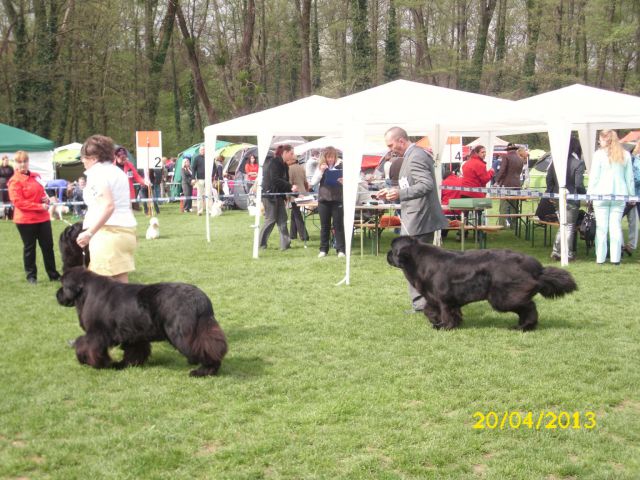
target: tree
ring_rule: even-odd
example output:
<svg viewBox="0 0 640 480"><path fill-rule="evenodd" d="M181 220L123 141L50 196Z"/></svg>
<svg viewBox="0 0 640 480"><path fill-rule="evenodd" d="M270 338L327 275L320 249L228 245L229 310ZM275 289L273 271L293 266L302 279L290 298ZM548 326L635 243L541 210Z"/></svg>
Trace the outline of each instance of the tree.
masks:
<svg viewBox="0 0 640 480"><path fill-rule="evenodd" d="M299 17L299 37L301 64L300 73L300 79L301 95L304 97L311 95L311 72L310 49L310 32L311 10L311 0L296 0L296 6Z"/></svg>
<svg viewBox="0 0 640 480"><path fill-rule="evenodd" d="M315 91L320 88L322 83L321 76L321 64L320 47L319 36L318 13L318 7L317 9L318 0L314 0L313 5L314 14L311 29L311 40L312 86Z"/></svg>
<svg viewBox="0 0 640 480"><path fill-rule="evenodd" d="M358 91L368 89L371 85L372 57L367 18L367 0L352 0L352 41L351 48L353 72L352 75L353 79L352 83L354 91Z"/></svg>
<svg viewBox="0 0 640 480"><path fill-rule="evenodd" d="M484 64L484 58L487 45L487 41L489 28L493 15L496 6L497 0L480 0L479 7L480 18L476 40L476 45L473 52L470 71L466 78L465 89L472 92L478 92L480 89L480 82L482 75Z"/></svg>
<svg viewBox="0 0 640 480"><path fill-rule="evenodd" d="M395 6L393 0L389 4L389 14L387 26L387 33L385 42L384 68L383 73L385 81L391 81L399 78L400 74L400 61L399 36Z"/></svg>

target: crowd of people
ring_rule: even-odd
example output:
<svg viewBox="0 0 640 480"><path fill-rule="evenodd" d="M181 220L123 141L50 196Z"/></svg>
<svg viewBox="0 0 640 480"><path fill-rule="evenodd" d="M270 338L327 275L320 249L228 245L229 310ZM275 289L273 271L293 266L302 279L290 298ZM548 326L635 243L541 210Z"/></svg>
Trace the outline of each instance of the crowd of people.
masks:
<svg viewBox="0 0 640 480"><path fill-rule="evenodd" d="M79 154L86 172L75 181L43 182L37 173L30 171L28 152L16 151L12 166L7 155L0 161L0 183L4 216L13 218L23 243L24 269L28 283L37 283L36 244L40 246L47 275L52 281L59 278L55 263L51 223L51 209L62 203L69 203L75 216L83 218L84 229L78 238L78 245L90 249L92 270L124 282L135 267L133 256L136 246L136 221L132 210L140 209L137 199L151 199L142 203L149 214L160 211L157 199L166 194L166 184L172 182L175 159L163 159L163 170L152 170L144 177L133 165L125 147L116 147L110 138L95 134L86 140ZM438 198L434 160L430 153L412 143L404 129L395 126L384 135L389 150L373 173L361 178L366 192L375 181L380 188L367 197L400 204L401 233L431 243L436 231L447 228L459 212L448 208L450 199L466 197L477 198L486 196L484 192L452 190L446 187L485 187L490 181L499 187L520 189L527 152L520 146L509 144L503 157L490 168L486 162L487 148L477 145L458 171L445 172L442 182L442 197ZM273 229L278 226L280 250L290 249L292 239L310 240L302 213L295 200L299 193L316 192L320 227L319 258L325 258L334 248L338 257L345 257L342 160L337 149L328 146L315 154L312 168L300 165L292 145L280 145L263 166L263 203L265 219L260 235L260 248L266 248ZM599 135L599 147L594 154L587 189L585 185L586 167L578 138L570 138L566 168L566 187L569 194L612 195L634 195L640 191L640 142L631 154L624 149L614 130L602 130ZM592 201L596 222L595 246L597 264L603 264L609 257L611 264L618 265L624 252L630 255L637 246L637 234L640 205L613 199ZM196 210L199 215L205 211L205 151L202 145L197 156L183 158L180 173L184 212L192 212L192 195L197 188ZM566 242L569 247L569 261L576 258L576 233L581 201L567 200ZM259 170L257 157L252 152L242 164L247 182L256 182ZM558 193L560 185L551 162L546 175L547 192ZM509 216L518 210L507 200L500 201L500 219L507 227ZM421 311L425 304L416 290L409 286L412 311ZM221 181L224 157L218 157L211 181ZM551 258L559 261L561 239L559 231L552 246ZM629 243L624 243L621 221L626 214L629 218ZM558 201L551 201L554 208L559 209Z"/></svg>

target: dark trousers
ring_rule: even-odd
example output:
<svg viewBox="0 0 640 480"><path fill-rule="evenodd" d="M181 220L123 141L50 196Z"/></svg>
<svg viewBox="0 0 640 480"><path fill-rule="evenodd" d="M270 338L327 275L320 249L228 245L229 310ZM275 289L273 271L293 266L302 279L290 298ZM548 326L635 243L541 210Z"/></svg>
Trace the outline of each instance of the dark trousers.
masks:
<svg viewBox="0 0 640 480"><path fill-rule="evenodd" d="M408 284L409 296L414 310L420 311L424 309L426 304L426 301L422 295L409 282ZM433 244L434 236L434 232L414 236L412 237L426 244Z"/></svg>
<svg viewBox="0 0 640 480"><path fill-rule="evenodd" d="M56 268L53 246L53 241L52 230L50 221L34 224L17 224L17 228L21 237L24 246L23 253L23 260L26 277L35 279L37 278L36 255L36 240L39 244L43 257L45 268L49 278L57 278L59 275Z"/></svg>
<svg viewBox="0 0 640 480"><path fill-rule="evenodd" d="M345 253L345 243L343 217L343 206L342 202L326 201L320 201L318 205L318 211L321 225L320 238L320 251L328 253L330 245L329 246L330 239L332 220L335 231L336 251Z"/></svg>
<svg viewBox="0 0 640 480"><path fill-rule="evenodd" d="M191 197L193 193L193 188L190 183L183 183L182 185L183 195L186 197ZM185 198L183 209L184 210L191 210L192 206L192 199L190 198Z"/></svg>
<svg viewBox="0 0 640 480"><path fill-rule="evenodd" d="M269 236L275 225L277 224L280 234L280 248L283 250L289 248L291 242L290 239L287 224L287 214L284 199L281 197L263 197L262 201L265 209L265 222L260 235L260 246L266 249Z"/></svg>
<svg viewBox="0 0 640 480"><path fill-rule="evenodd" d="M149 190L151 190L155 212L157 214L159 214L159 207L157 199L160 194L160 185L154 185L147 187L143 185L140 190L140 195L141 199L149 199ZM151 202L143 202L143 206L145 214L149 214L151 211Z"/></svg>
<svg viewBox="0 0 640 480"><path fill-rule="evenodd" d="M292 202L291 215L290 235L291 239L295 239L299 235L301 240L308 241L309 237L304 221L304 219L300 207L294 202Z"/></svg>

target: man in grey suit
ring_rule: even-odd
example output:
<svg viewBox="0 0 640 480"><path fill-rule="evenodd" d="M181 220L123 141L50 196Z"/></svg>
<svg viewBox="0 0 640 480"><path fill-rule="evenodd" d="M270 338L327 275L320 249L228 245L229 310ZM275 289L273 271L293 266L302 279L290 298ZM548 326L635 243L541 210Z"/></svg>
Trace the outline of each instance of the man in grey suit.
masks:
<svg viewBox="0 0 640 480"><path fill-rule="evenodd" d="M433 243L434 237L434 232L448 226L448 221L442 211L436 183L434 161L431 155L421 148L410 142L406 130L399 127L393 127L385 133L385 142L390 150L404 158L399 174L399 186L380 190L377 197L391 201L400 201L401 205L402 234L414 237L425 243ZM421 312L425 306L425 299L409 283L409 294L412 302L413 312Z"/></svg>

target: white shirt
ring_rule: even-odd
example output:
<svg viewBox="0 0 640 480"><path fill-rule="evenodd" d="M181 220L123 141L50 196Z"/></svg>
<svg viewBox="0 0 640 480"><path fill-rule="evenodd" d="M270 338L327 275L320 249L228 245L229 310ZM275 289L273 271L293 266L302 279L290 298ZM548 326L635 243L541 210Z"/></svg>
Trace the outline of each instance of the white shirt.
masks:
<svg viewBox="0 0 640 480"><path fill-rule="evenodd" d="M102 191L107 187L110 191L114 202L115 208L112 214L105 224L110 226L129 227L135 227L137 223L131 209L129 180L126 174L118 167L110 163L98 162L84 172L87 178L86 186L83 192L84 197L84 201L88 207L83 224L85 228L90 227L96 223L97 219L100 215L98 208L98 200Z"/></svg>

